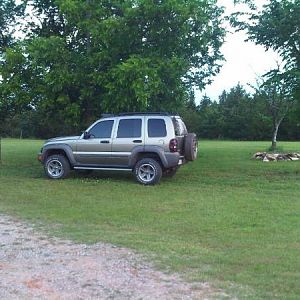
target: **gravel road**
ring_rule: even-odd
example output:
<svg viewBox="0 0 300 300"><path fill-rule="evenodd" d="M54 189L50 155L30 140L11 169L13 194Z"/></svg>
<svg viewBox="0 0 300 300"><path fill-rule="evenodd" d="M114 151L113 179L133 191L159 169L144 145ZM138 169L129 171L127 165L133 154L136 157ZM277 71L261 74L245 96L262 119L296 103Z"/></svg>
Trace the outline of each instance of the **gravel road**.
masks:
<svg viewBox="0 0 300 300"><path fill-rule="evenodd" d="M116 247L108 244L98 243L93 245L77 244L71 241L48 237L38 232L33 227L18 220L5 215L0 215L0 299L109 299L213 299L225 296L222 292L211 288L208 283L189 284L185 282L176 274L171 275L155 270L149 263L145 263L141 256L128 249Z"/></svg>

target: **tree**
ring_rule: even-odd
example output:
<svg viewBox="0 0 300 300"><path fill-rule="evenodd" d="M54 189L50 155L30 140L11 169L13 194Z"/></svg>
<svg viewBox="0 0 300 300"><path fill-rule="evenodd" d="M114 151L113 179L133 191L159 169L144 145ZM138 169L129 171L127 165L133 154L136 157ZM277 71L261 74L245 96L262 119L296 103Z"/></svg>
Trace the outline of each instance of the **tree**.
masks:
<svg viewBox="0 0 300 300"><path fill-rule="evenodd" d="M266 50L271 49L279 53L284 65L284 73L281 74L281 80L286 79L288 82L292 76L297 83L297 84L293 86L293 92L299 100L300 84L300 36L299 32L300 24L300 0L270 0L267 4L263 6L263 10L259 12L252 6L252 12L247 20L242 21L237 18L233 18L232 24L240 30L246 30L248 34L248 40L255 42L257 44L264 46ZM235 15L238 16L242 15L245 16L242 12ZM251 0L249 4L253 4Z"/></svg>
<svg viewBox="0 0 300 300"><path fill-rule="evenodd" d="M0 66L6 97L19 101L38 111L43 111L44 118L50 118L52 122L67 123L75 128L84 127L103 112L162 110L171 110L176 111L187 102L195 85L202 87L209 82L211 77L218 72L222 56L219 50L223 42L224 32L221 15L222 9L217 7L214 0L199 1L195 0L136 0L122 1L78 0L74 1L62 0L31 0L30 4L37 23L28 23L26 39L6 52L4 57L6 62ZM23 71L17 74L13 71L17 68Z"/></svg>
<svg viewBox="0 0 300 300"><path fill-rule="evenodd" d="M211 101L211 99L205 95L206 96L203 96L198 107L197 106L199 117L199 122L197 134L201 137L206 138L218 138L222 137L222 126L223 128L222 118L220 112L220 107L218 103L216 102Z"/></svg>
<svg viewBox="0 0 300 300"><path fill-rule="evenodd" d="M249 38L257 44L263 45L267 49L272 49L278 52L285 63L285 68L288 70L294 70L299 72L300 66L300 34L299 36L300 21L299 17L300 13L300 0L271 0L266 6L265 4L263 11L257 14L252 14L250 18L250 23L246 24L245 28L247 29Z"/></svg>
<svg viewBox="0 0 300 300"><path fill-rule="evenodd" d="M239 83L236 87L231 88L229 92L224 91L219 98L221 117L222 115L222 123L223 123L221 132L223 137L227 138L240 139L244 139L249 133L249 129L251 122L252 114L250 102L250 97L242 86Z"/></svg>
<svg viewBox="0 0 300 300"><path fill-rule="evenodd" d="M272 119L272 143L271 147L274 151L277 146L277 138L279 127L293 105L295 99L292 92L293 88L292 81L289 85L286 79L285 74L283 75L278 71L276 75L273 73L272 77L265 80L261 78L256 91L256 96L261 99L265 102L268 109L267 111Z"/></svg>
<svg viewBox="0 0 300 300"><path fill-rule="evenodd" d="M1 58L1 54L5 49L5 48L11 45L14 39L13 34L14 34L18 19L24 12L25 7L24 3L19 5L16 5L15 0L1 0L0 5L0 56Z"/></svg>
<svg viewBox="0 0 300 300"><path fill-rule="evenodd" d="M300 101L300 36L299 32L300 24L300 0L271 0L263 7L262 11L257 11L252 1L248 0L243 2L248 2L252 11L247 19L242 21L238 18L232 18L232 24L240 30L246 30L248 34L248 40L264 46L266 50L272 49L278 53L282 59L283 65L282 70L275 69L270 71L264 75L263 83L259 84L258 95L265 99L269 112L272 117L273 128L272 149L276 148L278 128L287 114L294 100ZM236 13L235 16L248 16L244 13Z"/></svg>

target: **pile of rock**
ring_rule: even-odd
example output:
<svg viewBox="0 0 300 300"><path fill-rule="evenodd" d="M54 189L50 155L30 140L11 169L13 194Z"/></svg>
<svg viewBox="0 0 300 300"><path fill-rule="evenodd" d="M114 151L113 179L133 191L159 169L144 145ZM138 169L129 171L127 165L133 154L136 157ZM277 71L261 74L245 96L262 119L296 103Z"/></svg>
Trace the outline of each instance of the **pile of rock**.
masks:
<svg viewBox="0 0 300 300"><path fill-rule="evenodd" d="M274 161L283 161L281 160L289 161L293 161L300 160L300 153L272 153L262 152L258 152L253 155L252 159L261 160L265 162Z"/></svg>

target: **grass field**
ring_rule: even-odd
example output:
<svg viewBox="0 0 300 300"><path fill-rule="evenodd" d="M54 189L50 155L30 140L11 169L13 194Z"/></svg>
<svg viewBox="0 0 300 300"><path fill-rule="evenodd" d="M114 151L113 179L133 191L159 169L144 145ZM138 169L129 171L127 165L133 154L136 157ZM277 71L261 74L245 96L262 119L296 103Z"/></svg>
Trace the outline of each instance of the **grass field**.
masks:
<svg viewBox="0 0 300 300"><path fill-rule="evenodd" d="M237 142L205 141L201 142L198 160L182 167L173 179L163 179L160 185L152 187L145 187L136 183L130 174L95 173L90 176L72 175L69 179L58 181L49 180L45 178L42 167L36 160L36 155L43 141L3 139L2 144L2 163L0 167L0 211L34 222L54 235L70 238L82 242L104 241L132 248L149 255L161 267L182 273L189 280L208 280L216 286L224 288L229 293L242 299L300 299L300 162L288 162L266 163L249 159L254 152L267 149L269 142ZM300 151L300 143L286 143L280 143L284 150Z"/></svg>

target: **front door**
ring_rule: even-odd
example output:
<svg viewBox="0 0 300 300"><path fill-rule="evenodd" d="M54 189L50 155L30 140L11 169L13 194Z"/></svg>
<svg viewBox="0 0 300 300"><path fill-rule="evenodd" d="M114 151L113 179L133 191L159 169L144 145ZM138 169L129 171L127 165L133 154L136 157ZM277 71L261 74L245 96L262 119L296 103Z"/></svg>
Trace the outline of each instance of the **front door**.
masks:
<svg viewBox="0 0 300 300"><path fill-rule="evenodd" d="M94 165L107 166L111 165L112 138L112 133L114 125L114 120L105 119L100 121L96 123L87 131L90 137L87 139L82 138L78 140L76 151L74 153L76 161L83 165Z"/></svg>

